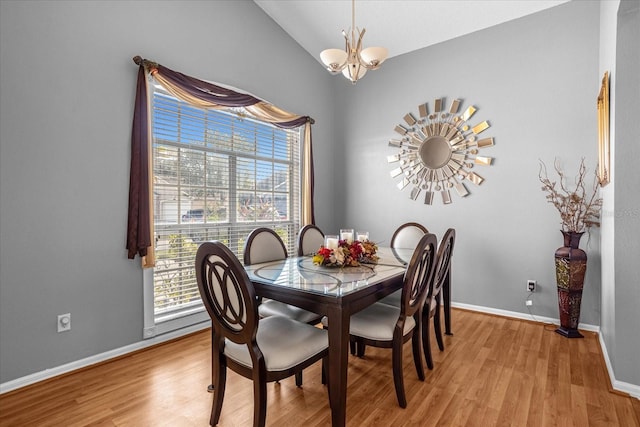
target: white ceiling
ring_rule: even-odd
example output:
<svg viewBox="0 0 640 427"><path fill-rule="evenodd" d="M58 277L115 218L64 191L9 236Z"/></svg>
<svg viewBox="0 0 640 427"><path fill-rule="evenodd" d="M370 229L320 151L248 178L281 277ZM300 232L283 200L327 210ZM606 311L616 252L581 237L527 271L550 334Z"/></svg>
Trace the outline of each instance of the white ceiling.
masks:
<svg viewBox="0 0 640 427"><path fill-rule="evenodd" d="M570 0L367 0L356 0L355 5L355 25L361 29L366 27L366 33L363 39L363 47L380 46L389 49L389 57L396 56L530 14L565 3ZM319 55L322 50L329 48L344 48L344 39L341 33L342 29L349 31L352 19L352 0L253 0L261 8L310 54L319 61Z"/></svg>

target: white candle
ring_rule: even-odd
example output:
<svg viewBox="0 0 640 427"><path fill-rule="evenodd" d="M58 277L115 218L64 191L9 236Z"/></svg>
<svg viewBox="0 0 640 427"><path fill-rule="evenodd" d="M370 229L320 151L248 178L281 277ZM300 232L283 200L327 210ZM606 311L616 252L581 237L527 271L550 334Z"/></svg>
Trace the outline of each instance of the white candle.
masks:
<svg viewBox="0 0 640 427"><path fill-rule="evenodd" d="M344 229L346 230L340 230L340 236L341 240L345 240L348 244L351 244L353 242L354 234L353 230L348 230Z"/></svg>
<svg viewBox="0 0 640 427"><path fill-rule="evenodd" d="M361 242L363 242L369 239L369 237L368 232L358 232L357 236L357 240Z"/></svg>
<svg viewBox="0 0 640 427"><path fill-rule="evenodd" d="M326 245L327 249L331 249L334 250L338 248L338 239L336 238L327 238L326 241Z"/></svg>

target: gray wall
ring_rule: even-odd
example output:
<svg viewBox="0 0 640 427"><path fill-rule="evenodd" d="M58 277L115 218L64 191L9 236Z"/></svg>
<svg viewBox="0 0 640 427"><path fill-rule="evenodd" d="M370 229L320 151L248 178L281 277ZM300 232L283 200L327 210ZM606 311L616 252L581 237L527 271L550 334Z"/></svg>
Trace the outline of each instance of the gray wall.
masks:
<svg viewBox="0 0 640 427"><path fill-rule="evenodd" d="M573 176L583 156L592 174L597 162L597 126L595 105L600 79L598 74L599 6L598 2L571 2L548 10L395 58L384 65L382 69L371 73L351 91L342 91L340 101L345 107L339 134L344 136L346 171L346 225L368 228L373 239L388 242L395 227L406 221L419 221L440 237L449 226L457 229L457 243L453 266L453 300L459 303L525 313L526 280L535 278L539 284L532 309L534 315L558 318L554 262L554 252L562 243L559 214L546 200L538 179L539 158L550 167L557 156L569 176ZM398 152L387 145L389 139L399 137L393 130L409 111L418 117L418 105L427 101L433 108L433 99L446 96L447 106L454 98L463 98L464 106L475 105L478 109L471 121L472 126L486 119L492 126L479 136L494 136L495 146L481 150L482 154L495 157L494 166L473 168L486 180L480 186L468 185L471 194L464 199L453 194L454 203L445 206L437 196L432 206L409 199L409 188L399 191L389 173L398 164L388 164L385 157ZM583 299L581 322L598 326L600 313L600 263L599 232L596 228L581 244L590 257Z"/></svg>
<svg viewBox="0 0 640 427"><path fill-rule="evenodd" d="M640 1L621 1L618 13L616 67L616 113L614 125L616 131L615 146L615 178L617 183L615 191L615 339L610 353L617 380L633 384L640 385L640 336L638 329L640 318L638 307L640 300L640 275L637 269L637 264L640 257L640 241L638 237L640 226L640 180L637 169L640 156L640 144L638 140L640 133L640 123L638 119L640 104Z"/></svg>
<svg viewBox="0 0 640 427"><path fill-rule="evenodd" d="M615 251L615 218L614 214L615 202L615 189L616 185L615 174L615 154L616 144L612 143L610 148L611 156L611 174L613 178L609 184L601 188L601 193L603 197L603 205L601 223L601 257L602 269L601 306L601 335L606 352L610 353L615 350ZM610 141L616 141L616 128L615 124L616 110L616 85L617 81L615 65L616 58L617 13L619 6L620 0L600 2L600 36L599 75L603 76L605 71L609 71L611 76L610 83Z"/></svg>
<svg viewBox="0 0 640 427"><path fill-rule="evenodd" d="M243 1L184 2L0 1L1 86L0 273L0 383L141 341L143 327L141 262L128 260L125 248L129 174L131 125L137 68L131 58L137 54L192 76L241 88L288 110L315 117L314 142L328 149L315 152L318 169L327 169L333 148L332 111L329 97L332 77L253 2ZM319 191L318 223L330 223L333 213L324 200L333 196L326 188ZM72 331L60 334L56 333L56 315L71 312Z"/></svg>

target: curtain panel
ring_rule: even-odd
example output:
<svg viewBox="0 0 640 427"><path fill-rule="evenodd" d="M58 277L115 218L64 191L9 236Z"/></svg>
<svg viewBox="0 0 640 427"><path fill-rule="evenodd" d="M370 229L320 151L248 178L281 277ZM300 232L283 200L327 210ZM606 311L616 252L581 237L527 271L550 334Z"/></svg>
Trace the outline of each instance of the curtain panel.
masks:
<svg viewBox="0 0 640 427"><path fill-rule="evenodd" d="M313 201L314 189L311 126L315 121L308 116L301 116L290 113L251 95L242 93L179 73L154 62L136 56L132 59L139 66L132 132L130 183L127 237L128 258L133 259L137 253L142 257L144 267L152 267L156 263L152 244L153 226L153 208L151 186L152 179L151 154L151 139L147 79L147 75L177 98L197 107L205 109L222 109L232 107L241 107L255 117L278 127L290 129L305 125L303 143L302 225L315 224Z"/></svg>

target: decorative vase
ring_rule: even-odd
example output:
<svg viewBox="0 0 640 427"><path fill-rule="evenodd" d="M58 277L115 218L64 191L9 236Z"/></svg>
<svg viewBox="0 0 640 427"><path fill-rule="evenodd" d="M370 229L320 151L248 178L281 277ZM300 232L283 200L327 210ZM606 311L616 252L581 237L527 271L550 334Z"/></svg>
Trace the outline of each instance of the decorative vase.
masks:
<svg viewBox="0 0 640 427"><path fill-rule="evenodd" d="M555 331L568 338L581 338L584 336L578 331L583 285L586 271L587 257L586 253L579 248L579 242L584 232L561 231L564 237L564 246L557 249L555 253L556 279L557 283L558 301L560 317L560 327Z"/></svg>

